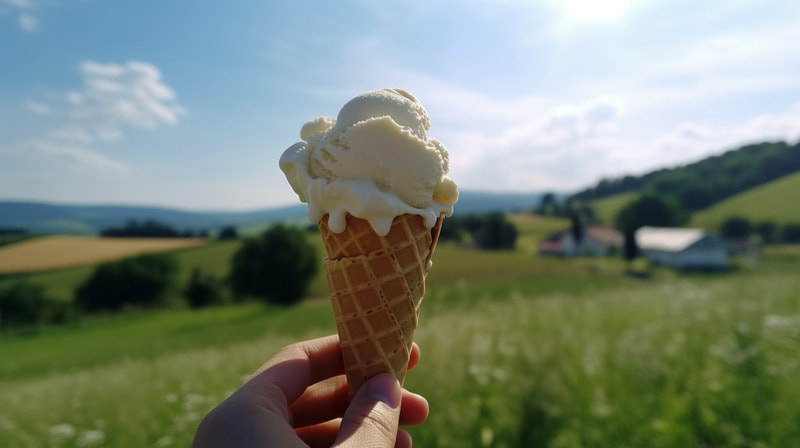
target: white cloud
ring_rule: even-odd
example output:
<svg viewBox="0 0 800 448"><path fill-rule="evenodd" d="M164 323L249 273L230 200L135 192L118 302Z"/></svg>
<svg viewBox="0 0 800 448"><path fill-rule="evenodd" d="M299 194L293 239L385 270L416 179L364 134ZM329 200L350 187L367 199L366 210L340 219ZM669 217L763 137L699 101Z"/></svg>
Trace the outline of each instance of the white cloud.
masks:
<svg viewBox="0 0 800 448"><path fill-rule="evenodd" d="M74 145L51 139L34 139L26 142L21 146L22 150L30 152L33 157L39 156L49 163L57 163L62 162L68 165L76 165L85 168L90 168L94 172L102 173L105 175L122 175L128 173L128 168L123 164L113 160L102 154L82 146Z"/></svg>
<svg viewBox="0 0 800 448"><path fill-rule="evenodd" d="M29 13L24 13L19 15L18 22L19 26L25 31L32 33L38 31L39 27L39 19L35 16Z"/></svg>
<svg viewBox="0 0 800 448"><path fill-rule="evenodd" d="M19 13L17 21L19 27L24 31L31 33L38 31L40 23L39 18L33 14L33 10L37 9L39 5L33 1L29 0L0 0L0 4L4 4L18 11Z"/></svg>
<svg viewBox="0 0 800 448"><path fill-rule="evenodd" d="M185 110L175 102L175 95L172 89L162 81L160 72L153 64L131 61L124 65L114 64L103 64L91 61L85 61L80 65L85 84L83 90L67 92L66 99L71 108L70 116L86 124L99 138L110 136L118 138L122 128L128 126L149 129L154 129L162 125L174 125Z"/></svg>
<svg viewBox="0 0 800 448"><path fill-rule="evenodd" d="M152 64L134 61L123 64L104 64L86 60L80 67L84 85L79 89L71 90L62 95L64 102L56 107L31 100L23 102L23 108L40 115L53 115L58 122L53 128L42 133L43 137L31 138L17 146L22 152L57 165L62 163L74 166L82 166L92 173L121 175L130 171L122 162L113 160L91 146L97 142L108 142L121 139L128 130L133 128L153 130L163 126L176 124L185 110L177 103L174 91L162 81L160 71Z"/></svg>
<svg viewBox="0 0 800 448"><path fill-rule="evenodd" d="M32 101L26 101L22 103L26 109L36 114L41 115L52 115L54 112L53 108L44 104L38 102Z"/></svg>
<svg viewBox="0 0 800 448"><path fill-rule="evenodd" d="M791 142L800 141L800 102L781 113L765 114L715 125L690 121L679 123L669 132L656 136L638 135L631 131L622 101L614 96L597 97L577 104L566 104L539 111L518 104L547 104L544 99L520 98L503 105L495 101L491 106L467 111L479 96L465 95L460 97L462 102L454 102L459 96L448 95L448 110L454 114L449 121L465 117L467 126L448 127L438 136L451 153L452 175L463 188L501 191L572 190L584 187L604 177L614 177L626 174L640 174L650 170L687 163L750 143L781 140ZM498 123L508 120L491 134L476 116L484 113L484 122ZM508 110L515 110L521 114L509 119Z"/></svg>
<svg viewBox="0 0 800 448"><path fill-rule="evenodd" d="M683 124L671 132L657 139L652 149L653 153L670 154L672 163L699 158L727 149L731 149L747 143L770 141L780 141L797 142L800 138L800 103L796 103L785 112L781 114L763 114L733 125L710 128L691 123Z"/></svg>
<svg viewBox="0 0 800 448"><path fill-rule="evenodd" d="M33 6L33 2L29 0L0 0L1 2L13 7L15 7L21 9L25 9L30 8Z"/></svg>
<svg viewBox="0 0 800 448"><path fill-rule="evenodd" d="M760 115L724 125L712 126L689 122L681 123L672 130L646 142L638 142L629 139L617 141L612 145L605 145L606 158L609 163L601 167L603 171L598 171L598 176L618 176L624 173L639 174L654 169L689 163L747 144L769 141L785 141L793 144L800 141L800 103L796 103L782 113Z"/></svg>
<svg viewBox="0 0 800 448"><path fill-rule="evenodd" d="M453 154L452 160L454 175L464 184L474 188L498 190L572 189L586 178L586 168L605 156L598 144L614 134L623 111L621 101L612 97L598 97L581 103L556 106L546 112L532 113L517 116L492 137L472 131L449 133L445 143Z"/></svg>

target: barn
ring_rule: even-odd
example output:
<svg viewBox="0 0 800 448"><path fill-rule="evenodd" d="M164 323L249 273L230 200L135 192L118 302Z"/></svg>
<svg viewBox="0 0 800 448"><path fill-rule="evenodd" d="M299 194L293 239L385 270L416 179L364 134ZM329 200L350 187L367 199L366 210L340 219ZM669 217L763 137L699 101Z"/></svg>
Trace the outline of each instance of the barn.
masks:
<svg viewBox="0 0 800 448"><path fill-rule="evenodd" d="M615 229L608 227L596 225L591 225L584 228L581 239L578 241L571 230L567 230L556 233L552 235L538 245L539 254L548 255L571 256L608 256L618 252L621 248L623 243L623 237L621 233Z"/></svg>
<svg viewBox="0 0 800 448"><path fill-rule="evenodd" d="M701 229L687 228L666 228L645 226L637 230L635 234L636 243L642 255L654 264L666 266L678 269L722 269L728 266L728 250L725 240L715 235L709 234Z"/></svg>

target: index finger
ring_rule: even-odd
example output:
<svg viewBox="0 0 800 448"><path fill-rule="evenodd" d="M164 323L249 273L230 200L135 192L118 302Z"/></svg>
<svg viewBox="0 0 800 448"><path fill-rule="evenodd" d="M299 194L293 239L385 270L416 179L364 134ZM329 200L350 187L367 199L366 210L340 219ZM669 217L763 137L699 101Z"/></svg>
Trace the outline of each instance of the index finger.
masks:
<svg viewBox="0 0 800 448"><path fill-rule="evenodd" d="M339 339L337 334L325 337L301 342L286 346L257 370L250 381L254 386L261 387L273 386L280 389L288 405L298 399L309 385L337 375L343 374L344 370Z"/></svg>

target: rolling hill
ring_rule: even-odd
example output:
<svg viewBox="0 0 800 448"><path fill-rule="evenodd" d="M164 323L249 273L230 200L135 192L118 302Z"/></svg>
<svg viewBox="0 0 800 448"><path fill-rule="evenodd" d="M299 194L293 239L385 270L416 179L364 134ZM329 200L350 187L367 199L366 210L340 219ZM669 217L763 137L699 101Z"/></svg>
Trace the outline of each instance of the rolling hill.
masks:
<svg viewBox="0 0 800 448"><path fill-rule="evenodd" d="M800 171L800 142L793 145L783 142L764 142L744 146L685 165L655 170L640 176L627 175L616 179L602 179L595 186L574 194L572 198L586 201L605 198L623 193L638 192L649 190L665 195L674 196L685 210L694 211L706 209L722 201L744 192L780 178Z"/></svg>
<svg viewBox="0 0 800 448"><path fill-rule="evenodd" d="M707 209L694 213L691 220L691 225L708 229L718 229L721 223L729 217L738 216L746 218L752 222L758 222L771 221L780 225L791 223L800 223L800 207L797 206L798 194L800 194L800 171L775 180L744 192L722 201Z"/></svg>
<svg viewBox="0 0 800 448"><path fill-rule="evenodd" d="M255 233L271 223L282 221L294 221L305 222L307 209L304 203L286 207L237 212L191 211L168 208L107 205L97 206L74 205L16 201L0 201L0 229L16 228L37 234L93 235L106 228L123 225L132 220L140 221L153 220L181 231L188 230L195 232L205 230L213 234L221 227L231 225L238 227L242 233ZM539 204L542 193L504 193L469 191L462 191L455 211L460 214L482 213L494 211L509 212L532 209Z"/></svg>

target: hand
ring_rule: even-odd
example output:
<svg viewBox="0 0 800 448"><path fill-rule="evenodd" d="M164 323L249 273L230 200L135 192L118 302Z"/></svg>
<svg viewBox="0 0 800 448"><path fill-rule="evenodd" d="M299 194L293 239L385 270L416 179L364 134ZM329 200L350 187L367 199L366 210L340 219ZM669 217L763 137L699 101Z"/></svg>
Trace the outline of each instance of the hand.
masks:
<svg viewBox="0 0 800 448"><path fill-rule="evenodd" d="M302 446L323 447L411 447L411 436L398 425L416 425L422 423L428 416L428 404L424 397L402 389L396 379L387 373L371 378L357 393L350 402L338 336L334 335L290 345L284 348L257 370L249 381L205 417L199 427L193 444L194 448L239 447L298 447ZM420 355L419 347L414 343L408 369L415 367Z"/></svg>

